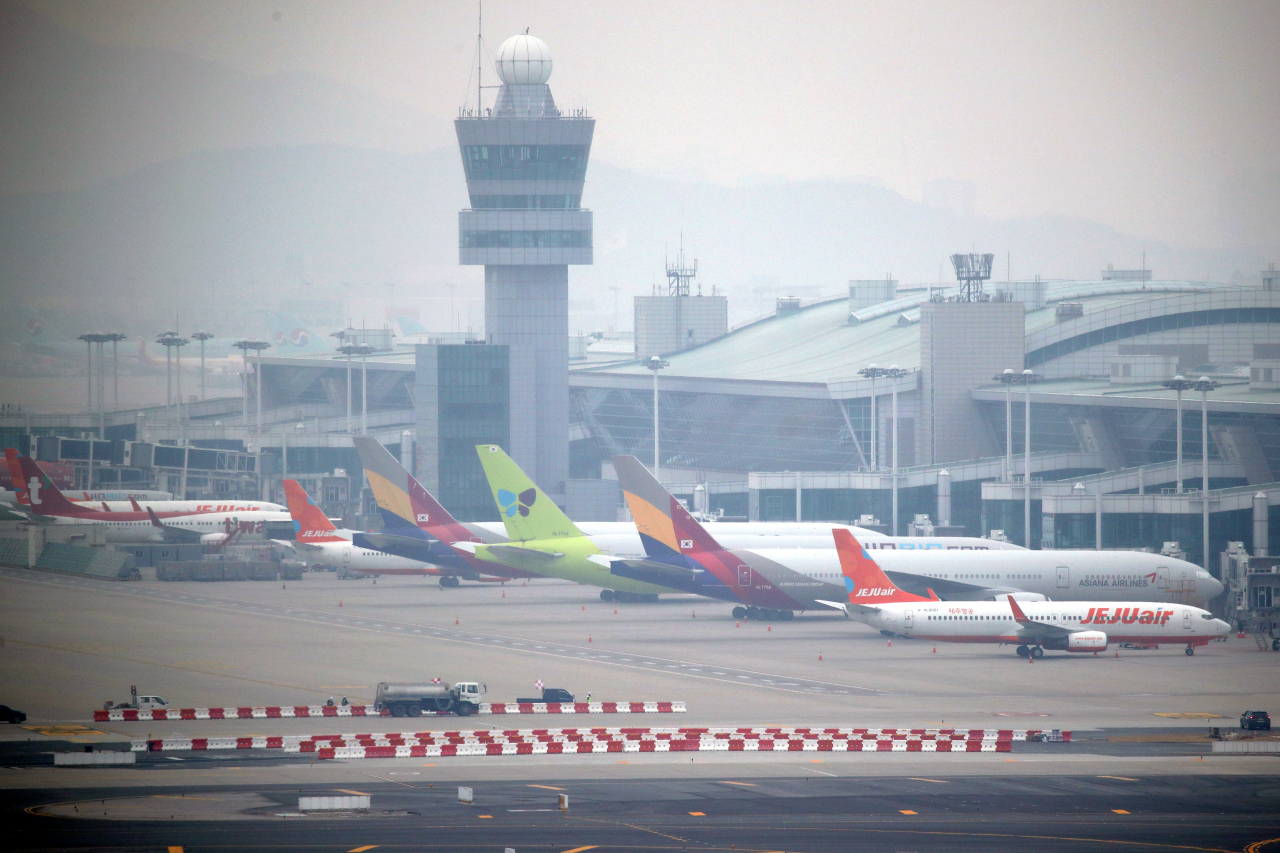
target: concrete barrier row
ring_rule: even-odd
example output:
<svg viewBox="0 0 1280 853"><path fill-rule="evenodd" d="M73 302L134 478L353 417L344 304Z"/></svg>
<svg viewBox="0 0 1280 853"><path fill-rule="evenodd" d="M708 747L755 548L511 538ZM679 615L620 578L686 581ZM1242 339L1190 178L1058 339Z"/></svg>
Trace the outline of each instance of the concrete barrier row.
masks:
<svg viewBox="0 0 1280 853"><path fill-rule="evenodd" d="M174 738L131 741L132 751L190 751L248 749L278 749L290 753L319 753L342 749L450 748L444 755L487 754L525 754L530 751L501 752L507 748L538 747L532 754L540 754L551 748L551 753L625 750L628 744L702 742L704 751L771 751L807 749L793 744L816 743L836 744L834 751L987 751L983 747L1024 740L1028 732L1007 730L952 732L939 737L937 732L903 735L889 732L879 733L772 729L764 733L670 728L658 729L529 730L504 732L388 733L212 738ZM654 751L658 747L642 747L638 751ZM669 745L657 751L670 751ZM484 752L495 747L499 752Z"/></svg>
<svg viewBox="0 0 1280 853"><path fill-rule="evenodd" d="M388 710L378 711L371 706L357 705L280 706L138 710L130 709L94 710L93 717L95 722L177 721L292 718L331 717L390 717ZM522 714L623 714L686 713L685 702L596 702L592 703L482 703L475 713L479 715ZM424 712L423 716L453 716L452 712L433 712Z"/></svg>
<svg viewBox="0 0 1280 853"><path fill-rule="evenodd" d="M696 739L691 740L603 741L568 743L472 744L421 746L349 746L317 749L315 755L319 759L404 758L426 758L503 755L695 752L723 751L728 752L777 751L797 752L980 753L1011 752L1011 741L972 741L961 743L926 741L880 741L804 740L772 741Z"/></svg>

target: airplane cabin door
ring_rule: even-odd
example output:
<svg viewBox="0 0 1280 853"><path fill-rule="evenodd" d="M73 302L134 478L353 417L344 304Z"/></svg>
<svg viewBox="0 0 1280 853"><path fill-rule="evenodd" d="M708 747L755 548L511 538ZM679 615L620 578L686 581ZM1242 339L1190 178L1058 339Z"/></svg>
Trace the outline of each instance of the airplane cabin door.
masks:
<svg viewBox="0 0 1280 853"><path fill-rule="evenodd" d="M1069 575L1069 567L1065 566L1058 566L1056 570L1056 587L1060 589L1068 588L1070 584Z"/></svg>
<svg viewBox="0 0 1280 853"><path fill-rule="evenodd" d="M913 612L907 609L904 613L904 631L908 633L912 630L913 624Z"/></svg>
<svg viewBox="0 0 1280 853"><path fill-rule="evenodd" d="M1159 566L1157 569L1157 589L1166 590L1169 588L1169 568L1166 566Z"/></svg>
<svg viewBox="0 0 1280 853"><path fill-rule="evenodd" d="M1189 631L1192 629L1191 613L1189 609L1184 609L1183 614L1183 629Z"/></svg>
<svg viewBox="0 0 1280 853"><path fill-rule="evenodd" d="M350 546L342 548L343 563L344 567L349 567L351 560L351 552L352 550Z"/></svg>
<svg viewBox="0 0 1280 853"><path fill-rule="evenodd" d="M748 565L739 565L737 569L737 578L739 587L750 587L752 584L751 569Z"/></svg>

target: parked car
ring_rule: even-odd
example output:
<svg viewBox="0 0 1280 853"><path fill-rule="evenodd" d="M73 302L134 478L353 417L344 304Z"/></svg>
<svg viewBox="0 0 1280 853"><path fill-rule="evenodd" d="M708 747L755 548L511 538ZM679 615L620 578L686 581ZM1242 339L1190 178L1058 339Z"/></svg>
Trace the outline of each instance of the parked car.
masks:
<svg viewBox="0 0 1280 853"><path fill-rule="evenodd" d="M1268 711L1258 710L1253 711L1247 711L1242 714L1240 720L1240 725L1241 729L1250 729L1271 730L1271 719Z"/></svg>
<svg viewBox="0 0 1280 853"><path fill-rule="evenodd" d="M13 724L18 724L23 722L27 719L27 715L23 712L4 705L0 705L0 720Z"/></svg>

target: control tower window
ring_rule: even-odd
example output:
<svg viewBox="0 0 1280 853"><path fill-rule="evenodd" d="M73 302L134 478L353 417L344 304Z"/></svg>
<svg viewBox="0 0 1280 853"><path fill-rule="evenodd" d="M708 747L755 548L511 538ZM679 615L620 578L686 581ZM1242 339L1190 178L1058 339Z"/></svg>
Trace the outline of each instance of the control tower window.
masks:
<svg viewBox="0 0 1280 853"><path fill-rule="evenodd" d="M471 196L472 209L542 209L575 210L580 209L581 196L577 194L555 194L551 195L493 195Z"/></svg>
<svg viewBox="0 0 1280 853"><path fill-rule="evenodd" d="M464 231L460 233L461 249L514 248L591 248L591 232L579 230L572 231Z"/></svg>
<svg viewBox="0 0 1280 853"><path fill-rule="evenodd" d="M464 167L467 180L584 180L589 150L586 145L467 145L462 148Z"/></svg>

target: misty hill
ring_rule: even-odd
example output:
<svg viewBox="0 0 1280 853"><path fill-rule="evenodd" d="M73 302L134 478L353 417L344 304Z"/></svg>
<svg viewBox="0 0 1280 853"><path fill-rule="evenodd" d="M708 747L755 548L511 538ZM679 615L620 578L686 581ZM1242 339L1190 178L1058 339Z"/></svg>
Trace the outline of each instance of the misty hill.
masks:
<svg viewBox="0 0 1280 853"><path fill-rule="evenodd" d="M457 211L467 205L459 154L450 148L424 154L319 145L206 151L153 165L84 189L0 197L0 274L8 285L54 297L100 294L167 300L212 296L230 300L308 281L330 290L346 281L364 290L396 282L420 290L456 283L478 299L481 272L457 265ZM935 282L949 253L973 249L997 252L996 279L1004 278L1005 251L1011 251L1014 277L1092 278L1109 262L1136 267L1144 250L1158 277L1202 278L1210 271L1225 279L1235 268L1254 276L1262 261L1225 253L1210 255L1148 245L1104 226L1063 217L992 219L928 208L882 188L851 182L813 182L734 188L656 178L593 162L583 203L595 212L596 265L571 273L578 325L598 328L612 320L612 286L619 286L622 326L630 327L629 297L663 281L663 252L674 255L683 231L687 256L699 258L701 282L729 293L734 321L759 312L776 295L839 294L849 278L874 278L890 273L904 282Z"/></svg>

